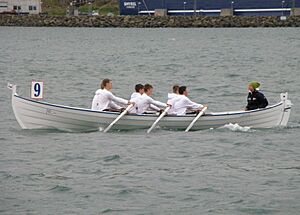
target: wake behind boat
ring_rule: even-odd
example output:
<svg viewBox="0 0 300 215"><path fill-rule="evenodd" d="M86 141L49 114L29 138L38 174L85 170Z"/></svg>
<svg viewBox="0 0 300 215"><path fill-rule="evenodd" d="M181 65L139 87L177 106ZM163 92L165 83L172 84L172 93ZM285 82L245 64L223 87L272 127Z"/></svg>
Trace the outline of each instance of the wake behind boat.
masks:
<svg viewBox="0 0 300 215"><path fill-rule="evenodd" d="M119 112L99 111L82 108L53 104L23 97L17 94L17 90L16 85L9 84L8 88L12 90L12 107L16 118L22 129L55 129L71 131L81 131L102 130L111 124L120 114ZM191 130L196 130L214 128L220 127L230 123L236 123L242 126L247 126L253 128L269 128L277 126L286 126L288 122L291 110L292 103L288 98L288 93L280 93L280 101L276 104L260 109L245 111L212 112L204 115L196 121ZM115 123L112 129L122 130L141 129L149 129L153 123L157 119L157 115L153 114L128 114ZM182 116L165 116L158 123L161 128L166 129L185 130L195 118L195 114Z"/></svg>

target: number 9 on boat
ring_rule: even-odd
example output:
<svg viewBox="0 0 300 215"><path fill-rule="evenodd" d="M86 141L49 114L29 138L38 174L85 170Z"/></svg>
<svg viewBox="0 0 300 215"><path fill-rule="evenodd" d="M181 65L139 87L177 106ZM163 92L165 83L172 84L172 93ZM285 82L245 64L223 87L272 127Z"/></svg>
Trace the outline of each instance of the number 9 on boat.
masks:
<svg viewBox="0 0 300 215"><path fill-rule="evenodd" d="M43 95L44 89L43 91L44 83L43 81L32 81L31 86L31 98L34 99L43 99Z"/></svg>

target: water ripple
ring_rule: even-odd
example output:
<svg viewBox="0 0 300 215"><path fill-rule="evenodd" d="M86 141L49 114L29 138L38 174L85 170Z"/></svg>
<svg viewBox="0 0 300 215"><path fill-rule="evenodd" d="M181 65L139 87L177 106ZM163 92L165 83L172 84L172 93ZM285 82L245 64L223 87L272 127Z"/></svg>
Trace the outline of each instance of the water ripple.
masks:
<svg viewBox="0 0 300 215"><path fill-rule="evenodd" d="M101 214L109 213L118 214L123 213L129 210L123 209L116 209L108 208L103 210L102 209Z"/></svg>
<svg viewBox="0 0 300 215"><path fill-rule="evenodd" d="M208 193L220 193L213 188L211 187L205 187L203 188L192 189L189 191L199 193L205 192Z"/></svg>
<svg viewBox="0 0 300 215"><path fill-rule="evenodd" d="M112 155L104 157L103 160L105 162L115 161L119 161L120 160L120 156L116 154L117 155Z"/></svg>
<svg viewBox="0 0 300 215"><path fill-rule="evenodd" d="M264 208L255 208L247 207L245 208L239 208L238 211L243 213L250 214L258 215L263 214L271 214L278 213L281 211L279 210Z"/></svg>
<svg viewBox="0 0 300 215"><path fill-rule="evenodd" d="M49 179L64 180L68 180L73 178L71 177L64 176L58 175L48 175L50 176L45 176L45 178Z"/></svg>
<svg viewBox="0 0 300 215"><path fill-rule="evenodd" d="M71 190L71 188L66 186L58 185L56 185L56 186L49 189L49 191L60 192L66 192Z"/></svg>

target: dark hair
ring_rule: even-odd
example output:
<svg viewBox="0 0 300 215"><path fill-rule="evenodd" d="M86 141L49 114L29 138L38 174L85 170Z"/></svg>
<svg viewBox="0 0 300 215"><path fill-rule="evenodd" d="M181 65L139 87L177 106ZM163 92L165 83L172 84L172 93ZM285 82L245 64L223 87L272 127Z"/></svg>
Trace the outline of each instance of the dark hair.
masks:
<svg viewBox="0 0 300 215"><path fill-rule="evenodd" d="M106 84L107 84L112 80L108 79L103 79L100 85L100 88L103 89L105 88Z"/></svg>
<svg viewBox="0 0 300 215"><path fill-rule="evenodd" d="M181 95L186 91L187 87L185 86L180 86L179 89L179 94Z"/></svg>
<svg viewBox="0 0 300 215"><path fill-rule="evenodd" d="M142 84L139 84L135 85L135 91L138 92L142 89L144 89L144 86Z"/></svg>
<svg viewBox="0 0 300 215"><path fill-rule="evenodd" d="M145 84L144 87L144 91L146 92L151 89L153 89L152 85L148 84Z"/></svg>
<svg viewBox="0 0 300 215"><path fill-rule="evenodd" d="M173 88L173 93L177 93L179 89L179 85L174 85Z"/></svg>

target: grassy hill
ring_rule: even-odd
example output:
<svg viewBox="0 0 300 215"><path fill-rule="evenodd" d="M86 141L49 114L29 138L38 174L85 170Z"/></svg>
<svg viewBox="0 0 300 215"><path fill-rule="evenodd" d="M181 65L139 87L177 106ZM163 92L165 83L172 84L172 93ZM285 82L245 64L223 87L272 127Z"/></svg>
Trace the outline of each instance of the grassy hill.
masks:
<svg viewBox="0 0 300 215"><path fill-rule="evenodd" d="M42 7L42 12L51 15L61 16L66 15L66 12L70 4L70 1L64 0L43 0ZM92 10L94 10L98 11L100 15L105 15L109 13L114 13L112 14L118 15L119 13L119 5L118 0L94 0L94 1L91 5ZM78 8L80 12L87 13L89 10L89 6L90 5L87 4L83 5Z"/></svg>

